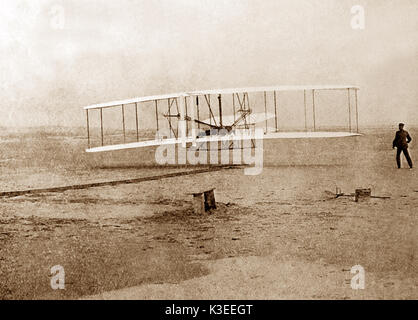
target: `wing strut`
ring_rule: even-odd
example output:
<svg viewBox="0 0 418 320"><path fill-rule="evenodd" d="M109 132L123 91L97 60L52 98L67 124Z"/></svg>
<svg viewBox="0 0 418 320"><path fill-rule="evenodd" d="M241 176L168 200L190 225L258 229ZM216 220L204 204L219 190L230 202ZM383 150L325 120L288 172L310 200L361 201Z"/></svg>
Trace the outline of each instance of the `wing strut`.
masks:
<svg viewBox="0 0 418 320"><path fill-rule="evenodd" d="M171 121L171 116L170 118L171 113L171 109L172 103L170 103L171 98L168 98L168 115L169 115L168 119L170 130L170 137L171 139L172 135L171 133L175 134L174 135L176 139L177 137L172 126Z"/></svg>
<svg viewBox="0 0 418 320"><path fill-rule="evenodd" d="M90 148L90 136L89 121L89 111L90 110L86 109L86 113L87 127L87 132L88 144L88 148Z"/></svg>
<svg viewBox="0 0 418 320"><path fill-rule="evenodd" d="M276 91L274 91L274 100L275 116L275 127L277 133L278 130L278 126L277 111L277 102Z"/></svg>
<svg viewBox="0 0 418 320"><path fill-rule="evenodd" d="M235 109L235 96L236 95L232 94L232 103L233 111L233 115L234 123L236 118Z"/></svg>
<svg viewBox="0 0 418 320"><path fill-rule="evenodd" d="M264 101L265 117L266 132L267 134L268 127L267 112L267 102L266 91L264 91Z"/></svg>
<svg viewBox="0 0 418 320"><path fill-rule="evenodd" d="M356 124L357 134L359 131L358 116L358 95L357 97L358 92L357 94L358 89L356 87L355 92L355 97L356 113Z"/></svg>
<svg viewBox="0 0 418 320"><path fill-rule="evenodd" d="M158 114L158 100L155 100L155 112L156 118L157 132L159 129Z"/></svg>
<svg viewBox="0 0 418 320"><path fill-rule="evenodd" d="M197 120L199 121L200 116L199 113L199 98L200 97L196 96L196 102L197 116ZM200 123L198 122L198 129L200 129Z"/></svg>
<svg viewBox="0 0 418 320"><path fill-rule="evenodd" d="M308 131L307 126L307 107L306 94L306 90L302 91L304 92L304 115L305 125L305 129L306 133Z"/></svg>
<svg viewBox="0 0 418 320"><path fill-rule="evenodd" d="M103 110L104 109L100 108L100 116L101 132L101 141L103 147L104 144L103 128Z"/></svg>
<svg viewBox="0 0 418 320"><path fill-rule="evenodd" d="M137 141L139 141L139 133L138 118L138 104L136 101L135 106L135 113L136 127L136 131Z"/></svg>
<svg viewBox="0 0 418 320"><path fill-rule="evenodd" d="M313 115L313 130L315 133L316 129L316 122L315 101L315 89L313 89L312 92L312 99Z"/></svg>
<svg viewBox="0 0 418 320"><path fill-rule="evenodd" d="M124 106L122 103L121 108L122 112L122 116L123 132L123 140L125 144L126 141L125 126L125 117Z"/></svg>
<svg viewBox="0 0 418 320"><path fill-rule="evenodd" d="M348 104L348 108L349 124L349 132L351 132L351 99L350 88L347 89Z"/></svg>
<svg viewBox="0 0 418 320"><path fill-rule="evenodd" d="M180 101L179 105L176 101L176 105L178 106L179 113L179 117L180 115L177 125L177 134L179 139L181 140L183 148L187 147L186 146L186 117L187 117L185 113L185 96L181 96L179 97Z"/></svg>

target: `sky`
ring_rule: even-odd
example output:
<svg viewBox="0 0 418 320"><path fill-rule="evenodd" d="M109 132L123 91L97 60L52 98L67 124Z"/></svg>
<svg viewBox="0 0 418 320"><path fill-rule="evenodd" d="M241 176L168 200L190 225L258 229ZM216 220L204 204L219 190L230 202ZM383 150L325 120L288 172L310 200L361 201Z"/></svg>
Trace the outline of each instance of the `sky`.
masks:
<svg viewBox="0 0 418 320"><path fill-rule="evenodd" d="M85 115L82 107L86 105L133 97L204 89L285 85L353 84L361 88L359 95L360 125L392 125L401 121L411 125L418 125L418 2L414 0L262 0L117 0L0 0L0 6L0 126L85 126ZM353 29L351 8L357 4L364 8L364 29Z"/></svg>

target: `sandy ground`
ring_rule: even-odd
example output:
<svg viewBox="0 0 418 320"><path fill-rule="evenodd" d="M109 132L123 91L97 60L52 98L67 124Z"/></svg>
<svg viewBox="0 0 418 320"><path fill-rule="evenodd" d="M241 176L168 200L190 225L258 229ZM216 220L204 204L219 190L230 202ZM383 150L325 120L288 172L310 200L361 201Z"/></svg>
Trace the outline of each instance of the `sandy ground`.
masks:
<svg viewBox="0 0 418 320"><path fill-rule="evenodd" d="M417 261L418 235L417 231L418 183L416 170L396 169L391 148L392 131L384 134L372 133L360 138L336 139L290 142L265 142L265 166L260 176L247 176L238 168L136 184L68 191L55 194L31 195L2 199L0 205L0 298L5 299L64 299L85 298L92 299L347 299L416 299L418 295ZM61 148L54 150L56 140L48 137L40 150L29 154L10 156L12 147L28 142L24 140L9 141L10 149L2 153L2 189L9 190L138 177L193 169L181 167L160 168L152 165L152 149L141 155L136 151L120 153L116 159L99 155L90 158L79 152L80 146L72 140L73 149L62 152L68 146L59 139ZM193 213L190 191L215 187L218 210L209 215L198 216ZM389 200L369 199L356 203L350 198L333 198L328 191L335 191L336 185L348 194L358 187L371 187L375 195L391 196ZM65 269L66 290L52 290L50 286L50 267L61 264ZM366 288L362 290L351 290L351 267L359 264L365 268ZM411 152L413 159L417 157L412 145ZM51 147L57 156L49 157Z"/></svg>

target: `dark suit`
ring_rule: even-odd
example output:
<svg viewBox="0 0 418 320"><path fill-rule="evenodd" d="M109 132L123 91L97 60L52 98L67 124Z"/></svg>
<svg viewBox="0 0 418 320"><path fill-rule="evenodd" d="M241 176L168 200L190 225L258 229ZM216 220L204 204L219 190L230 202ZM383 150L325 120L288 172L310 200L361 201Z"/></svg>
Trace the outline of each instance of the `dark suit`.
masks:
<svg viewBox="0 0 418 320"><path fill-rule="evenodd" d="M407 160L410 167L411 169L413 165L408 150L408 144L412 139L409 134L406 130L400 130L396 132L395 138L393 141L393 147L397 147L397 152L396 159L398 167L399 169L401 166L400 156L403 151L405 157Z"/></svg>

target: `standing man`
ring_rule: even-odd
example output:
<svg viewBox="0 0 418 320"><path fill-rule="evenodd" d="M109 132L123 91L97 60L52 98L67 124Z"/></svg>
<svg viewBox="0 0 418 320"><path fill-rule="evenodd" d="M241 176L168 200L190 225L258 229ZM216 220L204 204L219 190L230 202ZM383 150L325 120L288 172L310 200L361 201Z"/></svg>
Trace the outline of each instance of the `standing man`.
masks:
<svg viewBox="0 0 418 320"><path fill-rule="evenodd" d="M399 131L396 132L395 138L393 141L393 148L397 147L397 151L396 158L398 168L401 168L401 162L400 158L401 152L403 152L405 157L406 158L410 168L412 169L413 165L408 150L408 144L412 139L407 131L402 128L404 128L404 124L403 123L399 123Z"/></svg>

